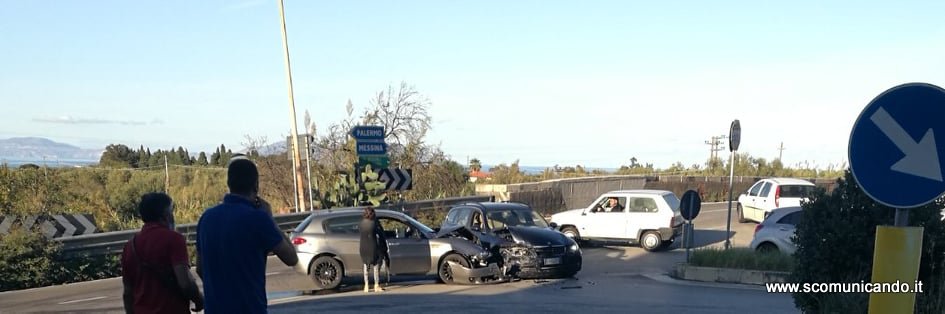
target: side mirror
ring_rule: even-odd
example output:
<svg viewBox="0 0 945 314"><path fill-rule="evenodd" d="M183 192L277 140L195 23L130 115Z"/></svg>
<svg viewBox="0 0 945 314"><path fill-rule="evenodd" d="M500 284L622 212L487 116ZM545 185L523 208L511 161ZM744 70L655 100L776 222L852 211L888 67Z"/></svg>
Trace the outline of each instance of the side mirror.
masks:
<svg viewBox="0 0 945 314"><path fill-rule="evenodd" d="M554 222L551 222L549 225L550 227L554 229L558 229L558 224Z"/></svg>

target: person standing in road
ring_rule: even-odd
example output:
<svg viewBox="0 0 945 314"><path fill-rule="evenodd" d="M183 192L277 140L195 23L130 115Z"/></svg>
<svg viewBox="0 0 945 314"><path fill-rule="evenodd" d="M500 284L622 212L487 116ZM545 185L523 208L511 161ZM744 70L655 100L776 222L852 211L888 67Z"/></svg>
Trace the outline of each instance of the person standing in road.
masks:
<svg viewBox="0 0 945 314"><path fill-rule="evenodd" d="M360 255L363 262L364 280L364 292L370 292L369 286L369 270L373 268L374 286L374 292L384 291L379 282L379 273L381 263L386 263L388 250L384 233L378 219L375 211L371 206L364 209L362 220L359 225L360 237Z"/></svg>
<svg viewBox="0 0 945 314"><path fill-rule="evenodd" d="M194 303L193 311L203 311L203 297L190 270L188 253L184 236L174 230L173 201L166 193L149 193L142 196L138 206L138 211L144 223L142 229L125 246L122 253L121 262L124 307L127 313L190 313L188 307L190 302Z"/></svg>
<svg viewBox="0 0 945 314"><path fill-rule="evenodd" d="M267 313L266 279L265 274L268 255L271 251L284 263L289 266L294 266L298 261L295 249L273 219L271 206L259 196L259 176L257 168L253 162L245 157L239 156L233 158L227 168L227 184L230 192L224 196L221 204L206 210L199 220L197 230L197 271L204 284L206 303L206 313Z"/></svg>

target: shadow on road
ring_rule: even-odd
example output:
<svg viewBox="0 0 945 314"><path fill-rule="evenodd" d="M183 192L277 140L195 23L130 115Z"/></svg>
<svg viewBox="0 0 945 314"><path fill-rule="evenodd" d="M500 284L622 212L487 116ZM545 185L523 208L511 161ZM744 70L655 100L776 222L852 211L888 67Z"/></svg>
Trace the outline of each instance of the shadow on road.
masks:
<svg viewBox="0 0 945 314"><path fill-rule="evenodd" d="M696 229L694 231L693 244L689 247L694 248L700 248L710 246L719 243L723 243L728 238L733 238L738 233L734 231L727 232L722 230L702 230ZM675 244L675 248L684 248L682 239L678 239Z"/></svg>

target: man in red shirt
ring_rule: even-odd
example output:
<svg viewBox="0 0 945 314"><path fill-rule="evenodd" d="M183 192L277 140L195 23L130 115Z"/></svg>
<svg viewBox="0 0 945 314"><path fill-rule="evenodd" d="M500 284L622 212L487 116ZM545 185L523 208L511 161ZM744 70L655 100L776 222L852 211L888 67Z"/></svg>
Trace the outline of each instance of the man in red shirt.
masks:
<svg viewBox="0 0 945 314"><path fill-rule="evenodd" d="M190 313L188 308L190 301L194 302L194 311L203 311L203 297L190 270L188 253L184 236L174 230L173 205L171 198L165 193L149 193L142 196L138 209L144 224L140 232L125 245L121 261L124 290L123 296L126 313Z"/></svg>

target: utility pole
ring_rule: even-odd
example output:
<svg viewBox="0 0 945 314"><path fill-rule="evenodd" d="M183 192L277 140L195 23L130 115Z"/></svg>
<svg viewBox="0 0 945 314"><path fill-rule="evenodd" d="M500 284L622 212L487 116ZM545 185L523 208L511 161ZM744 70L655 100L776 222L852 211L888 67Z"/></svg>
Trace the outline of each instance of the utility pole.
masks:
<svg viewBox="0 0 945 314"><path fill-rule="evenodd" d="M304 200L303 179L303 175L301 171L301 158L300 149L298 141L297 120L294 99L294 95L291 71L291 66L287 38L284 8L284 0L278 0L281 23L281 31L284 51L284 55L288 88L288 94L291 117L292 131L293 166L296 178L296 197L298 198L296 210L301 212L301 208L305 207Z"/></svg>
<svg viewBox="0 0 945 314"><path fill-rule="evenodd" d="M165 153L164 157L165 169L165 193L168 193L169 195L169 168L167 159L167 155Z"/></svg>
<svg viewBox="0 0 945 314"><path fill-rule="evenodd" d="M709 161L708 165L711 166L711 162L718 158L718 152L724 149L721 145L725 143L721 140L728 138L726 135L720 135L718 136L714 136L710 137L710 140L705 141L705 145L706 144L710 146L710 150Z"/></svg>
<svg viewBox="0 0 945 314"><path fill-rule="evenodd" d="M785 150L783 143L783 142L780 143L779 152L779 156L778 160L782 160L783 155L783 151Z"/></svg>
<svg viewBox="0 0 945 314"><path fill-rule="evenodd" d="M312 186L311 175L311 158L312 152L310 143L313 142L314 135L310 131L310 133L306 135L306 165L307 169L308 185L306 185L306 189L309 193L309 210L312 211L314 210L314 199Z"/></svg>

